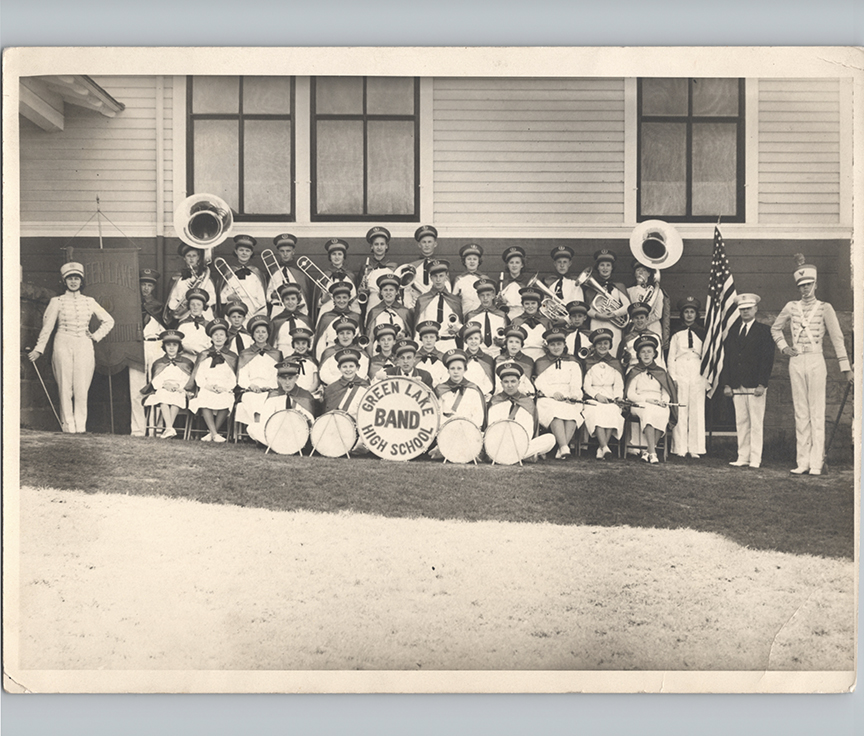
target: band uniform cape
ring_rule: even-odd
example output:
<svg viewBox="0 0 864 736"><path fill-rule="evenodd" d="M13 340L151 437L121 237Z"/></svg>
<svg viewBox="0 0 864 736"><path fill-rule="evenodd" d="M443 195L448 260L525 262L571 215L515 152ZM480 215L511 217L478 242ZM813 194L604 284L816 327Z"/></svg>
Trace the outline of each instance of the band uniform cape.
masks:
<svg viewBox="0 0 864 736"><path fill-rule="evenodd" d="M427 385L431 389L433 386L433 382L431 374L424 370L414 367L410 372L406 374L397 366L385 366L384 369L385 374L389 377L403 377L416 379Z"/></svg>
<svg viewBox="0 0 864 736"><path fill-rule="evenodd" d="M343 375L340 379L324 387L324 412L338 410L345 411L356 419L359 403L366 389L371 383L367 380L356 376L349 381Z"/></svg>
<svg viewBox="0 0 864 736"><path fill-rule="evenodd" d="M304 311L308 315L312 315L312 299L314 288L307 275L294 265L293 261L289 264L280 263L270 278L267 287L268 300L275 310L279 305L278 288L287 283L295 283L300 287L301 291L298 310Z"/></svg>
<svg viewBox="0 0 864 736"><path fill-rule="evenodd" d="M193 371L187 384L187 391L196 391L195 396L189 401L189 408L194 414L201 408L209 408L213 410L232 409L234 402L234 389L236 385L236 379L238 356L226 348L219 350L211 348L198 354ZM217 392L203 387L208 383L213 383L223 390Z"/></svg>
<svg viewBox="0 0 864 736"><path fill-rule="evenodd" d="M447 333L448 319L451 313L456 315L461 323L463 315L461 300L448 291L437 291L433 290L419 296L414 308L414 324L418 324L423 321L430 320L437 322L441 327L438 340L446 339L449 337ZM438 308L435 304L441 300L441 320L438 319Z"/></svg>
<svg viewBox="0 0 864 736"><path fill-rule="evenodd" d="M506 308L507 314L511 320L522 313L522 306L520 290L528 285L530 278L524 271L515 278L509 275L509 271L505 271L503 282L499 283L499 295L501 300Z"/></svg>
<svg viewBox="0 0 864 736"><path fill-rule="evenodd" d="M186 390L187 385L194 368L193 361L179 352L173 360L166 354L154 361L152 368L152 376L150 382L141 390L142 400L146 406L150 406L165 403L185 408L187 403ZM175 381L178 385L179 391L172 391L163 387L170 381Z"/></svg>
<svg viewBox="0 0 864 736"><path fill-rule="evenodd" d="M487 309L482 306L466 314L464 320L465 324L476 322L481 325L481 347L488 354L497 355L499 349L495 344L499 329L506 330L510 323L507 315L502 311L494 307Z"/></svg>
<svg viewBox="0 0 864 736"><path fill-rule="evenodd" d="M271 321L270 339L273 345L281 351L285 358L294 353L292 333L297 327L304 327L314 334L313 328L310 319L298 309L291 311L283 309L274 316Z"/></svg>
<svg viewBox="0 0 864 736"><path fill-rule="evenodd" d="M416 272L414 278L404 289L404 302L407 307L414 308L419 297L432 289L432 280L429 270L431 266L438 258L434 255L429 258L425 258L411 262L407 265L414 268ZM447 292L451 292L451 286L449 277L444 287Z"/></svg>
<svg viewBox="0 0 864 736"><path fill-rule="evenodd" d="M476 291L474 285L480 278L489 279L490 277L479 272L469 272L467 271L462 273L454 279L452 293L460 299L462 307L462 313L466 314L480 307L480 301Z"/></svg>
<svg viewBox="0 0 864 736"><path fill-rule="evenodd" d="M464 378L458 384L450 379L435 387L435 391L442 413L452 412L453 417L463 417L469 419L480 429L484 428L486 421L486 403L481 389L474 383ZM452 418L447 415L446 419Z"/></svg>
<svg viewBox="0 0 864 736"><path fill-rule="evenodd" d="M532 379L535 374L535 363L534 359L527 355L521 350L511 357L507 352L506 348L502 348L501 353L495 359L495 368L502 362L514 361L520 364L523 369L523 374L520 378L519 385L519 390L524 394L532 395L536 392ZM503 391L501 379L496 377L494 392L499 393Z"/></svg>
<svg viewBox="0 0 864 736"><path fill-rule="evenodd" d="M529 316L524 312L512 320L510 326L511 328L520 327L525 331L527 336L523 344L522 351L525 352L536 361L542 357L545 352L543 334L551 328L552 324L550 319L541 314L537 314Z"/></svg>
<svg viewBox="0 0 864 736"><path fill-rule="evenodd" d="M657 365L653 361L650 365L646 366L640 364L632 368L627 375L625 385L625 396L629 396L629 391L631 386L638 377L643 374L649 375L658 382L669 397L669 403L678 404L677 386L674 381L669 376L667 371ZM678 406L669 406L669 415L668 426L673 427L677 424L678 418ZM665 432L665 426L657 428Z"/></svg>
<svg viewBox="0 0 864 736"><path fill-rule="evenodd" d="M389 308L381 301L370 309L367 315L365 330L370 340L370 346L374 341L374 327L380 324L392 324L407 336L412 335L413 325L411 312L396 300Z"/></svg>
<svg viewBox="0 0 864 736"><path fill-rule="evenodd" d="M508 417L500 416L501 412L493 410L497 407L505 403L510 404L510 409L509 414L513 415L513 407L517 407L527 412L529 416L533 418L533 428L526 422L518 422L524 426L529 436L529 440L534 438L537 434L539 426L539 422L535 403L533 399L519 391L511 396L502 391L492 396L489 403L488 421L491 423ZM513 419L519 421L520 416L517 412Z"/></svg>
<svg viewBox="0 0 864 736"><path fill-rule="evenodd" d="M767 387L772 371L775 352L775 344L768 325L753 320L745 338L740 339L740 331L743 323L738 319L730 330L724 345L725 354L723 370L720 379L720 386L751 388L759 386Z"/></svg>

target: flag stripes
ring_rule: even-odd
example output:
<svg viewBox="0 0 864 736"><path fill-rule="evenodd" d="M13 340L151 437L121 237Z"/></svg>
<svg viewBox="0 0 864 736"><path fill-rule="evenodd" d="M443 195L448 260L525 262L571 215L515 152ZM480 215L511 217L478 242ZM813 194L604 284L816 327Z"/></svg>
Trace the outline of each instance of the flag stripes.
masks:
<svg viewBox="0 0 864 736"><path fill-rule="evenodd" d="M714 229L714 243L705 318L706 337L701 366L701 374L708 384L708 397L713 396L718 384L724 361L724 342L731 326L739 317L737 302L737 295L723 239L718 227Z"/></svg>

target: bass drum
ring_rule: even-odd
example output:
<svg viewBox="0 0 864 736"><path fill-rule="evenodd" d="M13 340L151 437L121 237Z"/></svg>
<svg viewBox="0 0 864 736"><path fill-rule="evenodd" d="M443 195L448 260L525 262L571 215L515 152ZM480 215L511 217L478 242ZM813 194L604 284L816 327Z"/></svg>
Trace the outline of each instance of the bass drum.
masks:
<svg viewBox="0 0 864 736"><path fill-rule="evenodd" d="M486 453L490 458L493 464L510 465L520 464L529 449L530 438L525 430L517 421L506 419L492 423L487 429L484 438L484 448Z"/></svg>
<svg viewBox="0 0 864 736"><path fill-rule="evenodd" d="M278 454L291 455L301 453L309 438L309 422L307 417L299 411L292 409L286 409L274 413L267 420L264 431L265 441L268 449Z"/></svg>
<svg viewBox="0 0 864 736"><path fill-rule="evenodd" d="M439 431L437 438L438 448L446 461L453 463L467 463L476 462L483 447L483 436L479 428L467 418L461 417L455 417L445 422Z"/></svg>
<svg viewBox="0 0 864 736"><path fill-rule="evenodd" d="M335 410L326 413L317 418L313 424L310 432L313 449L321 455L327 457L336 457L347 456L357 441L357 432L354 420L348 413L340 410Z"/></svg>

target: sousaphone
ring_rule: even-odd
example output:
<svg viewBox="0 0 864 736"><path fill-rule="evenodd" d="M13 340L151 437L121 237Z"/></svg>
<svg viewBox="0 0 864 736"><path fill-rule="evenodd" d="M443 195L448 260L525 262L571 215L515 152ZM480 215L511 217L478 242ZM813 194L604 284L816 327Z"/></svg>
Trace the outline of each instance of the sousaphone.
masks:
<svg viewBox="0 0 864 736"><path fill-rule="evenodd" d="M635 259L641 264L654 271L654 283L649 289L643 300L652 310L660 292L660 272L676 264L683 254L683 240L675 228L670 224L660 220L648 220L637 225L632 232L630 238L630 249Z"/></svg>
<svg viewBox="0 0 864 736"><path fill-rule="evenodd" d="M210 251L225 241L230 234L234 224L232 209L222 198L212 194L201 193L186 198L176 209L174 215L174 227L180 239L186 244L205 251L206 259L210 261Z"/></svg>

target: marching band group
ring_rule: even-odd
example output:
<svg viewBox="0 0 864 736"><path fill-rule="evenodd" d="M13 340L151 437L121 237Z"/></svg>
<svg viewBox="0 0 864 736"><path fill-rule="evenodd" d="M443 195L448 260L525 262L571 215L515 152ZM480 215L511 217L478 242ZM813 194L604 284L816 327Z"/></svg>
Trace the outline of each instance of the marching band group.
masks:
<svg viewBox="0 0 864 736"><path fill-rule="evenodd" d="M533 460L553 450L562 461L589 435L597 439L597 460L611 457L610 441L623 439L646 463L658 464L657 443L671 429L671 452L697 458L705 453L705 382L700 373L705 330L697 324L701 303L691 296L677 303L682 325L670 335L670 304L659 284L660 273L637 258L632 265L634 285L629 288L615 278L617 254L605 248L594 253L594 266L573 277L570 271L575 252L564 244L551 249L554 275L544 281L525 273L526 253L520 246L507 247L501 255L504 266L497 280L482 273L484 248L471 242L459 250L464 270L454 276L449 262L435 257L438 234L433 226L421 226L414 235L422 258L400 266L388 259L390 232L375 226L365 236L371 250L359 275L344 268L349 244L340 238L325 242L330 268L322 271L306 256L295 259L296 238L286 232L275 237L271 248L261 254L263 269L254 264L256 238L234 235L234 263L218 258L210 265L203 250L184 243L178 250L186 266L172 281L164 307L153 294L160 274L149 268L140 273L145 362L143 372L130 370L133 434L145 435L147 406L159 420L159 437L177 437L176 420L182 409L200 416L206 426L201 441L225 443L229 417L254 440L268 445L264 430L271 415L286 409L301 413L310 425L322 415L337 412L355 418L366 388L396 375L421 382L435 391L443 420L464 419L481 432L500 419L521 423L530 441L522 459ZM820 344L827 327L847 378L852 378L833 308L814 299L816 268L805 266L795 271L803 301L788 304L773 327L773 339L794 360L793 396L807 394L795 410L799 444L797 473L820 471L824 438L825 369ZM114 320L94 300L81 294L84 274L80 264L66 263L61 270L67 292L51 301L32 360L37 360L56 326L53 364L61 395L61 422L65 432L85 431L87 390L93 373L93 344L110 331ZM744 394L736 378L720 379L726 393ZM739 445L738 465L758 465L758 455L747 456ZM428 452L432 458L448 457L437 443ZM782 331L791 321L793 342L787 345ZM94 314L102 324L94 334L87 327ZM366 451L359 435L349 450ZM741 295L743 314L749 301L756 295ZM760 398L768 378L759 378Z"/></svg>

